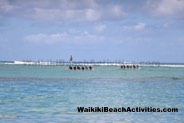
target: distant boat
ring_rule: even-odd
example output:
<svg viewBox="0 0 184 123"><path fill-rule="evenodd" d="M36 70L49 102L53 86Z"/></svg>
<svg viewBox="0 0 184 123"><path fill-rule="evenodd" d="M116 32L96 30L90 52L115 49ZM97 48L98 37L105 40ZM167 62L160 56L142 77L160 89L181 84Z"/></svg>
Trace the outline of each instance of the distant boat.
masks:
<svg viewBox="0 0 184 123"><path fill-rule="evenodd" d="M73 60L72 54L70 57L70 62L74 61Z"/></svg>

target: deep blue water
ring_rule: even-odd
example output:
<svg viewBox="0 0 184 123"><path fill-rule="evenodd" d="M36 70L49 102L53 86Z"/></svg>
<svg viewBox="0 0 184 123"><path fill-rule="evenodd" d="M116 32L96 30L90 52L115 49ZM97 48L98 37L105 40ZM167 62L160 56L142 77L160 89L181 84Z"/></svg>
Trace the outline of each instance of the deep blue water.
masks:
<svg viewBox="0 0 184 123"><path fill-rule="evenodd" d="M68 123L95 123L93 122L102 123L138 123L149 122L153 123L157 122L162 123L184 123L184 118L184 67L141 67L140 69L124 70L118 68L120 67L94 67L94 71L72 71L66 70L67 66L35 66L13 65L8 65L0 64L0 122L21 123L49 122L53 123L57 122ZM123 113L78 113L76 108L80 106L87 107L107 106L110 107L145 107L168 108L178 108L179 112L155 112L137 113L133 112Z"/></svg>

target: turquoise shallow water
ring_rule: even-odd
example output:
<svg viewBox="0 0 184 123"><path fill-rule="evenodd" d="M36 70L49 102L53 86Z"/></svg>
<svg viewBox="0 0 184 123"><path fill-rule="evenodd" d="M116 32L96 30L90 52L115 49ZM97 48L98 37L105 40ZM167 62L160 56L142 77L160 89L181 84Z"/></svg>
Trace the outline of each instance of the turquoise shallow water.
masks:
<svg viewBox="0 0 184 123"><path fill-rule="evenodd" d="M148 122L155 123L153 122L170 123L184 123L184 68L180 67L141 67L140 69L122 70L117 67L94 67L94 71L68 71L66 66L35 66L13 65L0 64L0 122L30 123L41 122L46 122L83 123L89 122L92 123L96 122L99 123L137 123ZM93 106L124 107L142 107L171 108L178 108L179 112L143 113L78 113L76 108L80 106L89 107Z"/></svg>

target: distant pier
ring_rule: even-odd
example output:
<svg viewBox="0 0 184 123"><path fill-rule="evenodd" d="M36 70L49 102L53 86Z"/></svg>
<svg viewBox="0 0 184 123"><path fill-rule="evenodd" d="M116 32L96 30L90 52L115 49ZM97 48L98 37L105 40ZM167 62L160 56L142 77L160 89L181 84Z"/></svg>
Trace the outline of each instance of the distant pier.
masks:
<svg viewBox="0 0 184 123"><path fill-rule="evenodd" d="M67 69L74 70L88 70L90 69L89 66L93 67L96 66L110 66L119 67L121 69L134 69L142 67L148 67L146 66L155 67L160 66L160 63L158 62L138 62L140 63L132 62L116 61L115 62L103 61L70 61L58 60L54 61L50 60L46 61L42 60L34 61L28 60L25 60L21 61L15 61L5 63L7 64L17 64L27 66L66 66L69 68ZM71 66L70 68L68 67Z"/></svg>

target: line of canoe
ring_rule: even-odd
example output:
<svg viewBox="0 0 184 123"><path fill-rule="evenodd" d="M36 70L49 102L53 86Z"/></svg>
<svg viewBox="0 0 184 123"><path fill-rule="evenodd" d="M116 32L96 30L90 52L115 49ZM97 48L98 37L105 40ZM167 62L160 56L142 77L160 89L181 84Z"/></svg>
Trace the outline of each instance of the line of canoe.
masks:
<svg viewBox="0 0 184 123"><path fill-rule="evenodd" d="M92 66L80 65L82 66L78 65L73 65L75 66L70 66L69 65L68 70L75 70L73 71L80 70L93 70ZM139 65L135 64L122 64L124 65L120 65L120 69L135 69L141 67Z"/></svg>
<svg viewBox="0 0 184 123"><path fill-rule="evenodd" d="M92 66L69 66L68 70L92 70Z"/></svg>
<svg viewBox="0 0 184 123"><path fill-rule="evenodd" d="M139 68L139 65L135 64L131 65L125 64L126 65L121 65L120 68L123 69L132 69Z"/></svg>

